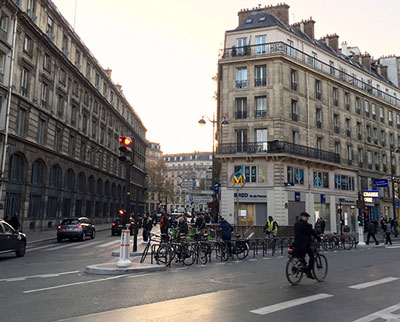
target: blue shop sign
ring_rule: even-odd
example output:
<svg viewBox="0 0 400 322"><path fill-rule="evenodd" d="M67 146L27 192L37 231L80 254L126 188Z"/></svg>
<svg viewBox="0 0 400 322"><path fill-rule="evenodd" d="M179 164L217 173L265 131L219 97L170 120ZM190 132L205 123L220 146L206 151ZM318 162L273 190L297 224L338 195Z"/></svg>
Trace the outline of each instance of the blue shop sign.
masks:
<svg viewBox="0 0 400 322"><path fill-rule="evenodd" d="M300 199L300 192L295 192L295 201L300 201L301 197Z"/></svg>
<svg viewBox="0 0 400 322"><path fill-rule="evenodd" d="M321 194L320 196L321 200L321 203L326 203L326 195L325 194Z"/></svg>
<svg viewBox="0 0 400 322"><path fill-rule="evenodd" d="M374 179L373 181L373 185L376 187L388 187L388 179Z"/></svg>

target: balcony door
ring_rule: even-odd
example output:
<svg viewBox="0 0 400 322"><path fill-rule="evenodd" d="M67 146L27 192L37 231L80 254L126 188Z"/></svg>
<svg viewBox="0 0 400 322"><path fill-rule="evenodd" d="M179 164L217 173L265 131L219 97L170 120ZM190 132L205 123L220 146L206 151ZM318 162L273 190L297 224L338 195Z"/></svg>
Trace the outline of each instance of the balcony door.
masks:
<svg viewBox="0 0 400 322"><path fill-rule="evenodd" d="M256 50L256 54L265 54L266 52L266 37L265 35L263 36L257 36L256 39L256 43L257 45Z"/></svg>
<svg viewBox="0 0 400 322"><path fill-rule="evenodd" d="M247 130L236 130L236 138L237 152L246 152L247 150Z"/></svg>
<svg viewBox="0 0 400 322"><path fill-rule="evenodd" d="M256 145L256 152L266 152L268 147L267 138L268 134L268 130L266 129L258 129L255 131Z"/></svg>

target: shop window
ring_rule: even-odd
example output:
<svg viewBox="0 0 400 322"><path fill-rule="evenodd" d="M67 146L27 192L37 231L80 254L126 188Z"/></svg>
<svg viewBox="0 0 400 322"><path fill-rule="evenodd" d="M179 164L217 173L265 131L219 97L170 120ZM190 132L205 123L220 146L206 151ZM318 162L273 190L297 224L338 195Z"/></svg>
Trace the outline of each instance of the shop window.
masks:
<svg viewBox="0 0 400 322"><path fill-rule="evenodd" d="M313 173L313 183L314 187L325 188L329 188L329 172L315 171Z"/></svg>

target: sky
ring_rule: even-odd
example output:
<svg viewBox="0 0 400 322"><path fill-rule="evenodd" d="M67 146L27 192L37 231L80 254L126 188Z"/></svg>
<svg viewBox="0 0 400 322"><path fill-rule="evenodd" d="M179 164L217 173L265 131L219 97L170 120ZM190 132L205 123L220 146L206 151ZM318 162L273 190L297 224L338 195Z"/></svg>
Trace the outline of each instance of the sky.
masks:
<svg viewBox="0 0 400 322"><path fill-rule="evenodd" d="M202 115L212 118L216 110L216 102L213 97L217 84L211 79L217 72L218 52L223 46L225 31L235 29L238 24L238 10L245 8L252 8L259 5L276 5L279 1L269 2L242 0L111 0L52 0L66 19L73 25L75 4L77 3L75 30L103 67L112 69L113 82L121 84L126 97L139 116L147 129L146 139L161 144L161 148L164 153L178 153L198 151L211 151L212 143L212 126L209 121L203 128L197 124ZM315 34L316 38L335 33L340 36L339 43L346 40L349 46L358 46L363 53L367 51L374 57L394 54L400 56L400 43L399 39L400 21L398 14L400 7L400 0L338 0L334 1L320 0L292 0L285 2L290 6L289 17L291 24L311 17L316 21Z"/></svg>

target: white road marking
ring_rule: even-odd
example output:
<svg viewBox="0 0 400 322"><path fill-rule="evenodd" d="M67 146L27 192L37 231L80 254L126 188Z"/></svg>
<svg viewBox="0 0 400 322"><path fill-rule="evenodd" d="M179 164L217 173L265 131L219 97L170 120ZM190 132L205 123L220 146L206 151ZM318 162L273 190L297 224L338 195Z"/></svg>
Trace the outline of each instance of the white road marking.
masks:
<svg viewBox="0 0 400 322"><path fill-rule="evenodd" d="M400 244L399 246L385 246L385 248L390 249L395 249L400 248Z"/></svg>
<svg viewBox="0 0 400 322"><path fill-rule="evenodd" d="M24 291L22 292L25 294L44 291L55 289L68 287L78 285L93 283L109 280L111 280L127 276L130 274L126 274L124 275L120 275L106 278L93 280L78 282L67 284L55 286L39 289L30 290Z"/></svg>
<svg viewBox="0 0 400 322"><path fill-rule="evenodd" d="M284 302L269 306L250 311L252 313L263 315L269 314L278 311L297 306L311 302L323 299L334 296L332 295L323 293L319 293L321 294L318 294L293 300Z"/></svg>
<svg viewBox="0 0 400 322"><path fill-rule="evenodd" d="M41 250L42 252L47 251L51 251L60 249L75 246L73 245L77 245L74 243L70 243L68 244L54 247Z"/></svg>
<svg viewBox="0 0 400 322"><path fill-rule="evenodd" d="M392 313L400 309L400 304L397 304L380 311L371 314L362 318L352 321L355 322L371 322L376 320L393 321L399 321L400 319L400 314L396 314Z"/></svg>
<svg viewBox="0 0 400 322"><path fill-rule="evenodd" d="M177 268L177 270L183 270L189 268L187 267L188 266L184 267Z"/></svg>
<svg viewBox="0 0 400 322"><path fill-rule="evenodd" d="M107 247L114 244L119 243L122 241L118 239L119 240L114 240L110 242L100 245L96 246L98 248L102 248Z"/></svg>
<svg viewBox="0 0 400 322"><path fill-rule="evenodd" d="M389 277L387 278L386 278L370 282L363 283L351 286L349 286L349 288L356 289L362 289L374 286L381 284L386 283L397 280L400 278L393 277Z"/></svg>
<svg viewBox="0 0 400 322"><path fill-rule="evenodd" d="M7 282L22 281L31 278L42 278L57 277L63 275L79 273L79 271L70 271L68 272L54 273L50 274L46 274L27 276L19 277L3 279L0 279L0 282Z"/></svg>
<svg viewBox="0 0 400 322"><path fill-rule="evenodd" d="M52 245L47 245L38 247L34 247L30 248L28 246L27 251L31 252L29 251L34 251L47 248L52 247L56 246L54 245L56 244L50 244Z"/></svg>
<svg viewBox="0 0 400 322"><path fill-rule="evenodd" d="M252 262L257 261L257 259L250 259L247 261Z"/></svg>
<svg viewBox="0 0 400 322"><path fill-rule="evenodd" d="M74 247L71 248L73 249L81 249L87 247L89 247L102 242L103 241L94 241L96 242L85 243L81 245Z"/></svg>
<svg viewBox="0 0 400 322"><path fill-rule="evenodd" d="M270 259L270 257L263 257L264 260Z"/></svg>

